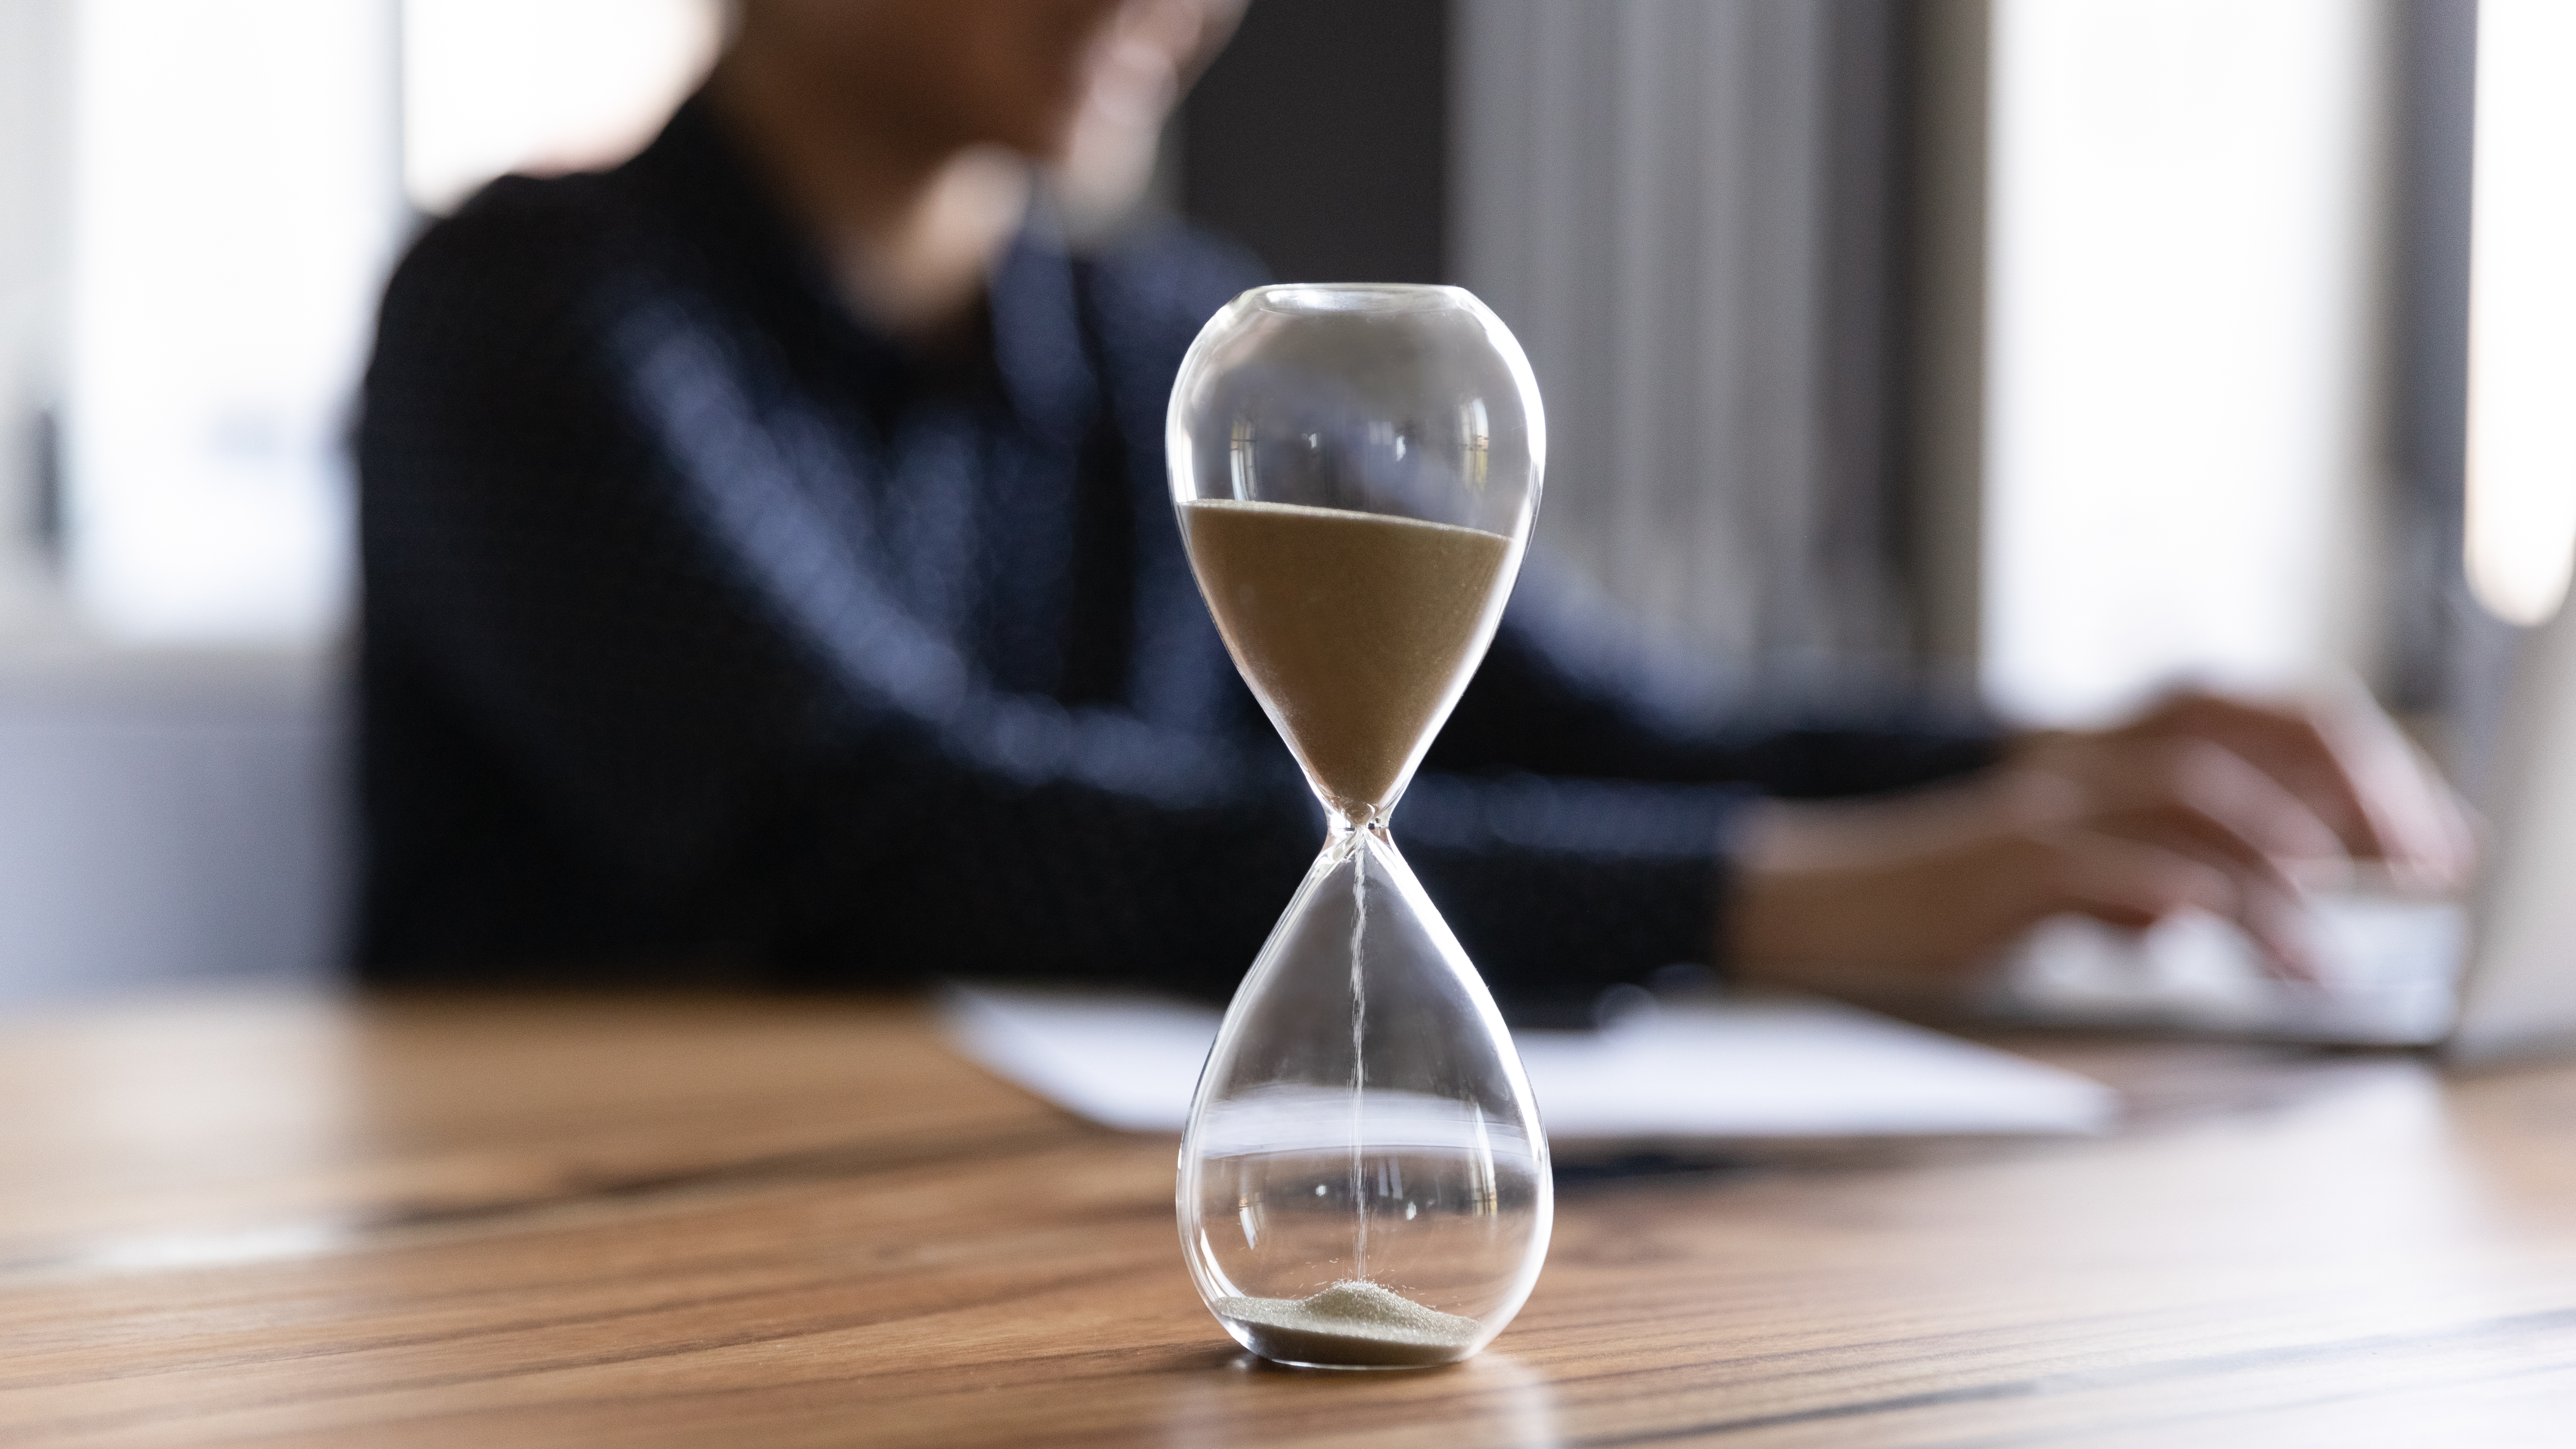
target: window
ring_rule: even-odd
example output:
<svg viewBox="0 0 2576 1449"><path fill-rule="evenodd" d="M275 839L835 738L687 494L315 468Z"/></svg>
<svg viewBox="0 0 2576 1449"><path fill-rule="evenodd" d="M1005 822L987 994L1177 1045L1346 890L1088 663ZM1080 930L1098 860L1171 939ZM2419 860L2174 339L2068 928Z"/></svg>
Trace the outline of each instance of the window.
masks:
<svg viewBox="0 0 2576 1449"><path fill-rule="evenodd" d="M2567 83L2568 62L2576 57L2576 6L2561 0L2483 0L2479 13L2470 319L2467 569L2479 600L2512 623L2535 624L2555 612L2567 589L2576 530L2576 90Z"/></svg>
<svg viewBox="0 0 2576 1449"><path fill-rule="evenodd" d="M2376 9L2339 0L2085 0L1998 0L1993 16L1983 675L1991 699L2023 718L2062 723L2105 715L2178 676L2277 687L2339 661L2368 665L2376 424L2381 43Z"/></svg>
<svg viewBox="0 0 2576 1449"><path fill-rule="evenodd" d="M702 71L718 38L716 0L67 0L68 97L57 143L67 148L68 304L59 324L67 582L83 617L107 636L134 641L320 641L344 626L353 581L347 430L378 291L417 209L441 211L499 172L610 165L642 143Z"/></svg>

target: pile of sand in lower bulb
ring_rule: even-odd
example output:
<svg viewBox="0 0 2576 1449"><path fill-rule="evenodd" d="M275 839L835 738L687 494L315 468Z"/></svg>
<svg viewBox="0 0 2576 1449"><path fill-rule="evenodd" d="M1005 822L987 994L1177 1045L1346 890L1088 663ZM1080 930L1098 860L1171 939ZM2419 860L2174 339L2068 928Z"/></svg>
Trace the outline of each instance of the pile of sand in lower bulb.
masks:
<svg viewBox="0 0 2576 1449"><path fill-rule="evenodd" d="M1481 1327L1474 1319L1427 1308L1373 1282L1345 1279L1303 1299L1228 1297L1212 1305L1220 1316L1242 1329L1258 1353L1287 1363L1388 1367L1426 1366L1462 1358L1474 1343Z"/></svg>

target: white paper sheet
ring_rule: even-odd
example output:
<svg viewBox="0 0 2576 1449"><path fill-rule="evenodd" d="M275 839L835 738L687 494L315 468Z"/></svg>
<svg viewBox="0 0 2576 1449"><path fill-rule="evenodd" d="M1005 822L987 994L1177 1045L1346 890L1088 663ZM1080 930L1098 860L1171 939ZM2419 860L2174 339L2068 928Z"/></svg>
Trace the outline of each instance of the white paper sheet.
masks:
<svg viewBox="0 0 2576 1449"><path fill-rule="evenodd" d="M2117 1092L2084 1077L1837 1003L1800 998L1664 1008L1596 1033L1525 1031L1514 1036L1551 1142L1632 1140L1945 1134L2091 1133L2108 1128L2121 1110ZM1220 1020L1214 1011L1151 998L1032 990L955 988L945 1012L953 1040L985 1067L1087 1118L1128 1131L1176 1131L1184 1126L1196 1080Z"/></svg>

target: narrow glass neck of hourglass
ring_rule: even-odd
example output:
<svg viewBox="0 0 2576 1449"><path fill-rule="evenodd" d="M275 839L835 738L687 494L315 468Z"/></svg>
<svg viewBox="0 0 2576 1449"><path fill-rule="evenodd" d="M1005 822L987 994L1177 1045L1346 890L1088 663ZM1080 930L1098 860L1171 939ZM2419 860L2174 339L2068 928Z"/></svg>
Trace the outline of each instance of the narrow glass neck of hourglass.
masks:
<svg viewBox="0 0 2576 1449"><path fill-rule="evenodd" d="M1363 833L1373 834L1382 839L1390 839L1389 821L1391 809L1370 809L1361 814L1328 808L1329 827L1328 847L1346 849L1354 845Z"/></svg>

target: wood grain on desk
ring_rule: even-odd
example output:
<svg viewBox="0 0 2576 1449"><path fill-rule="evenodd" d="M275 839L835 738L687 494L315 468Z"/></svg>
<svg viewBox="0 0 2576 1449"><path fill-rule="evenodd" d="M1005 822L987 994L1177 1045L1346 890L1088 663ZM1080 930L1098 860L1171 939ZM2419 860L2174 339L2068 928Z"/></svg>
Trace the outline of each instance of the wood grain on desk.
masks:
<svg viewBox="0 0 2576 1449"><path fill-rule="evenodd" d="M2444 1082L2417 1060L2209 1046L2066 1044L2034 1049L2131 1089L2137 1120L2104 1141L1773 1147L1734 1170L1570 1185L1546 1274L1521 1317L1485 1356L1451 1371L1368 1375L1295 1374L1249 1362L1202 1311L1183 1271L1171 1217L1172 1142L1087 1128L950 1056L918 1009L898 1003L562 1000L123 1007L0 1031L0 1444L32 1445L1011 1444L1760 1445L2576 1442L2576 1069Z"/></svg>

